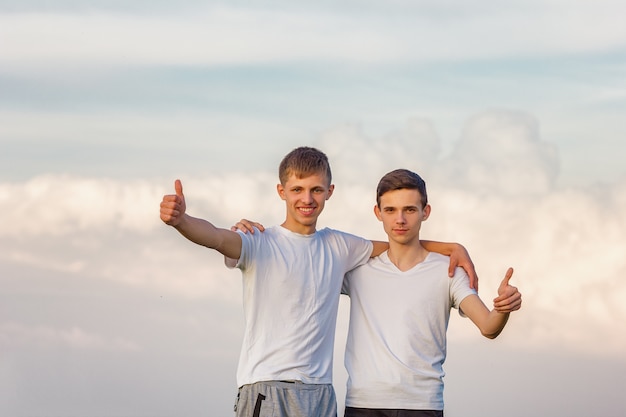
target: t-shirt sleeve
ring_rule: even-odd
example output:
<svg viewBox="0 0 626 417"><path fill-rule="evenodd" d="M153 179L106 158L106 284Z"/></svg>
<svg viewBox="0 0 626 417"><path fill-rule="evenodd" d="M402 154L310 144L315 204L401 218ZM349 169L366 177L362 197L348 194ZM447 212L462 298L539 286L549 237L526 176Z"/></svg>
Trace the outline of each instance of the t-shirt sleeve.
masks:
<svg viewBox="0 0 626 417"><path fill-rule="evenodd" d="M344 233L346 244L347 242L349 256L348 271L366 263L371 256L373 249L373 243L369 240L350 234Z"/></svg>
<svg viewBox="0 0 626 417"><path fill-rule="evenodd" d="M464 269L457 267L454 276L451 278L450 289L451 306L454 308L459 310L459 314L463 317L465 317L464 313L459 309L460 305L464 298L470 295L474 295L478 293L474 289L470 288L469 278L467 274Z"/></svg>
<svg viewBox="0 0 626 417"><path fill-rule="evenodd" d="M256 245L255 237L261 234L257 229L254 234L249 233L245 233L241 231L237 230L242 240L241 253L239 259L236 260L236 264L231 267L237 268L241 270L245 270L250 260L253 256Z"/></svg>

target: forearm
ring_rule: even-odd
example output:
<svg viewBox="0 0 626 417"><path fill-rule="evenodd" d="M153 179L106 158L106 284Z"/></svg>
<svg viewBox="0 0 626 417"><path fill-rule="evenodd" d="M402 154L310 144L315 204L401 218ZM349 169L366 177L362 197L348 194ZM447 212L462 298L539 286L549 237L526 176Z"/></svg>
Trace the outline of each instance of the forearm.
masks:
<svg viewBox="0 0 626 417"><path fill-rule="evenodd" d="M501 333L505 326L508 320L510 313L501 313L493 310L489 312L489 313L483 322L479 327L482 335L490 339L495 339Z"/></svg>
<svg viewBox="0 0 626 417"><path fill-rule="evenodd" d="M384 252L389 248L389 244L388 242L376 241L372 241L373 245L371 256L371 257L375 257L378 256Z"/></svg>
<svg viewBox="0 0 626 417"><path fill-rule="evenodd" d="M226 256L237 259L241 252L236 250L236 246L230 245L226 239L229 233L237 234L224 229L220 229L216 227L211 223L205 220L193 217L185 214L178 225L174 226L179 233L192 242L218 251Z"/></svg>
<svg viewBox="0 0 626 417"><path fill-rule="evenodd" d="M184 214L180 222L175 226L174 226L177 231L186 238L194 243L214 249L219 243L217 240L217 229L214 225L207 221Z"/></svg>
<svg viewBox="0 0 626 417"><path fill-rule="evenodd" d="M453 252L460 244L425 240L420 240L421 245L429 252L435 252L443 255L450 256Z"/></svg>
<svg viewBox="0 0 626 417"><path fill-rule="evenodd" d="M481 333L484 336L490 339L496 338L502 331L508 321L509 313L502 313L495 310L489 310L478 296L474 294L466 297L460 304L460 308L467 317L474 323Z"/></svg>

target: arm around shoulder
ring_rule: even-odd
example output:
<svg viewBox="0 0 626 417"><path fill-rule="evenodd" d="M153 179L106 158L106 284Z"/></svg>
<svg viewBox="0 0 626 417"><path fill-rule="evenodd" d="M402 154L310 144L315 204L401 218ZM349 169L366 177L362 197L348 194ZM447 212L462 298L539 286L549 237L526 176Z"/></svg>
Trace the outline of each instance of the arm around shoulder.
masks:
<svg viewBox="0 0 626 417"><path fill-rule="evenodd" d="M456 243L450 243L425 240L420 240L420 242L425 249L431 252L435 252L450 257L450 263L448 273L450 277L454 277L454 272L457 266L463 268L469 277L470 281L470 287L478 291L478 277L473 263L466 249L463 245Z"/></svg>
<svg viewBox="0 0 626 417"><path fill-rule="evenodd" d="M378 256L384 252L389 249L389 244L388 242L378 241L372 241L373 246L372 247L372 252L370 256L370 257L374 257Z"/></svg>

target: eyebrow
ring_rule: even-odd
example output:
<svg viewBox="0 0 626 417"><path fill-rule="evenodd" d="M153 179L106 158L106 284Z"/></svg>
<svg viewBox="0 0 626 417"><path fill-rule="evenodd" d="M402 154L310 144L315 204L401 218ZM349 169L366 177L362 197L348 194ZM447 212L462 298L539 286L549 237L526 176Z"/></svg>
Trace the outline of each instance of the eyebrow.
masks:
<svg viewBox="0 0 626 417"><path fill-rule="evenodd" d="M417 209L420 207L417 205L406 205L408 206L404 206L398 208L400 209L408 209L413 208ZM381 209L396 209L399 207L394 206L386 205L387 206L382 206Z"/></svg>

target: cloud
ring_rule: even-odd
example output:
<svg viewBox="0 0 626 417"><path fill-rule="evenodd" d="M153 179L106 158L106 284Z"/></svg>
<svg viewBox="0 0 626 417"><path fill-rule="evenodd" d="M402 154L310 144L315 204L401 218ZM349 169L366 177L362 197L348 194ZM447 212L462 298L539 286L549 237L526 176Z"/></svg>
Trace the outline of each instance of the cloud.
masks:
<svg viewBox="0 0 626 417"><path fill-rule="evenodd" d="M72 232L102 230L114 225L118 228L140 231L147 231L158 225L157 218L151 206L161 193L159 188L141 180L135 180L129 183L119 182L105 179L83 178L75 178L68 176L50 176L45 175L28 180L24 183L0 183L0 201L11 205L11 213L16 221L7 223L0 233L0 236L13 236L62 235Z"/></svg>
<svg viewBox="0 0 626 417"><path fill-rule="evenodd" d="M492 111L482 113L470 119L463 132L460 140L449 158L445 161L438 173L450 184L454 184L460 188L470 188L475 192L488 192L503 196L510 195L544 195L553 189L558 175L559 161L555 146L540 139L538 122L527 114L510 111Z"/></svg>
<svg viewBox="0 0 626 417"><path fill-rule="evenodd" d="M12 219L0 232L0 259L4 264L5 277L16 277L25 269L46 275L53 271L76 277L88 275L99 280L118 282L134 288L141 288L156 292L174 293L189 297L217 297L238 301L236 272L226 270L222 265L223 260L218 254L184 241L176 231L165 226L159 219L159 204L164 194L174 191L159 181L137 180L130 181L77 177L62 175L44 175L26 181L0 184L0 204L10 205L9 212ZM200 217L209 218L221 227L229 227L246 214L277 210L268 208L275 200L267 198L268 191L274 196L275 180L262 173L253 177L237 174L195 179L184 182L185 189L190 191L188 206L190 212ZM233 193L233 190L250 190L243 193Z"/></svg>
<svg viewBox="0 0 626 417"><path fill-rule="evenodd" d="M159 217L159 204L164 194L173 194L173 178L166 183L161 180L133 179L128 181L103 178L92 178L64 175L43 175L21 182L0 182L0 204L9 204L7 211L13 220L0 230L0 237L63 236L89 231L99 233L128 231L134 233L147 233L164 226ZM189 189L188 206L191 212L194 208L199 214L212 217L222 227L230 226L243 214L254 210L264 214L275 211L275 186L278 181L274 174L260 172L252 176L241 173L233 172L206 178L193 178L183 181L185 195Z"/></svg>
<svg viewBox="0 0 626 417"><path fill-rule="evenodd" d="M349 124L334 128L324 133L319 140L319 147L328 154L337 184L364 185L373 191L381 176L388 171L404 166L419 167L421 173L428 172L441 156L441 144L440 139L433 125L429 120L421 118L411 118L404 127L391 132L380 138L368 137L359 125Z"/></svg>
<svg viewBox="0 0 626 417"><path fill-rule="evenodd" d="M0 15L0 37L6 40L0 60L2 71L16 76L21 72L43 73L38 69L45 66L47 75L89 68L91 74L132 66L215 66L302 62L368 64L375 63L381 65L494 58L546 57L553 54L606 53L623 48L626 32L620 18L624 11L623 5L611 2L573 5L556 2L545 5L537 3L540 9L517 6L496 11L484 8L484 3L478 1L470 7L455 4L451 13L427 6L418 8L402 3L394 11L381 14L327 7L312 10L253 7L245 8L222 4L165 15L140 15L109 11L91 11L87 13L13 13ZM580 30L592 26L595 30Z"/></svg>
<svg viewBox="0 0 626 417"><path fill-rule="evenodd" d="M119 351L134 352L142 350L136 342L116 337L112 338L108 338L102 335L96 333L88 332L78 327L61 329L45 326L26 326L18 323L10 322L5 322L0 324L0 348L12 350L25 347L45 350L57 348L67 348L81 350L96 350Z"/></svg>
<svg viewBox="0 0 626 417"><path fill-rule="evenodd" d="M312 18L303 14L218 7L191 16L177 17L142 17L114 14L21 14L0 16L0 36L12 41L6 46L2 61L6 72L11 67L24 70L46 63L50 70L88 68L106 70L110 67L192 65L210 66L215 65L254 64L322 59L344 59L369 62L371 55L367 53L373 46L376 58L391 57L390 52L382 46L391 43L388 35L368 30L346 19L330 15ZM351 32L351 36L340 36L345 29Z"/></svg>

